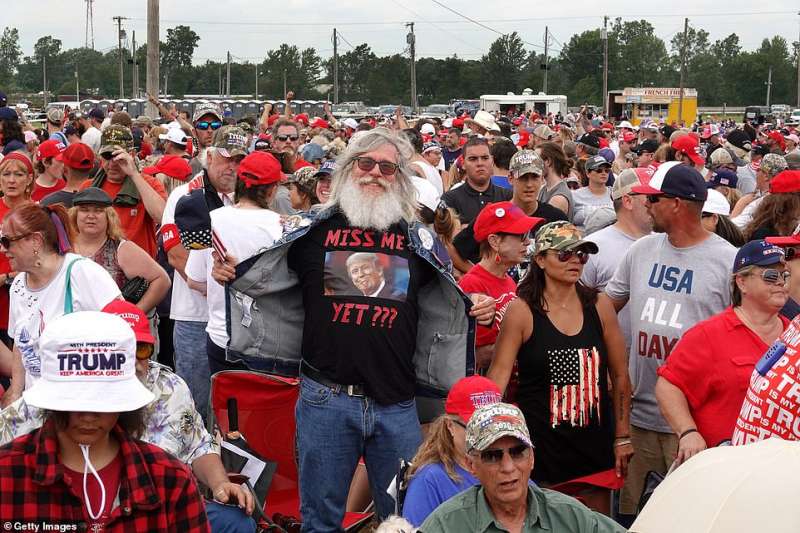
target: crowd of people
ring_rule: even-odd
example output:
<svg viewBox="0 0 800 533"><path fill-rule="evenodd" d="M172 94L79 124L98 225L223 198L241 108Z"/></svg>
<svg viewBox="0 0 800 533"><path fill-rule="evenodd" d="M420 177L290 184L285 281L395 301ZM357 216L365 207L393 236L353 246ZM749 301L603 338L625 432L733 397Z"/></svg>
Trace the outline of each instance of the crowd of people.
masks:
<svg viewBox="0 0 800 533"><path fill-rule="evenodd" d="M648 472L664 474L707 448L730 444L757 363L800 311L800 140L794 130L705 120L689 126L592 118L584 108L565 117L526 112L411 120L404 117L314 118L265 106L262 116L233 120L213 103L198 104L191 117L150 98L161 117L130 117L124 110L48 111L46 128L34 132L0 95L0 336L0 379L3 389L0 431L0 519L80 522L97 531L256 531L252 493L226 476L210 417L210 378L220 371L241 370L300 378L295 437L302 531L339 531L353 500L371 500L382 531L626 531L640 510ZM353 478L362 462L367 479Z"/></svg>

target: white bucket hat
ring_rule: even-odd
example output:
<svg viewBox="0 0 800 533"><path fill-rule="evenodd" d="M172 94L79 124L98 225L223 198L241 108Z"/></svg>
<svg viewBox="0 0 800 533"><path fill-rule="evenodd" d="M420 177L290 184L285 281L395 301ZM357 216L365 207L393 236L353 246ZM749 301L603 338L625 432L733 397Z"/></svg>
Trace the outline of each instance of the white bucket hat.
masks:
<svg viewBox="0 0 800 533"><path fill-rule="evenodd" d="M723 194L714 189L709 189L707 198L702 209L703 212L726 216L730 216L730 204Z"/></svg>
<svg viewBox="0 0 800 533"><path fill-rule="evenodd" d="M112 413L134 411L152 402L155 396L137 379L135 367L136 357L136 342L134 332L125 320L115 315L96 311L83 311L62 316L50 322L42 333L39 344L41 360L41 378L22 394L25 402L35 407L55 411L74 411Z"/></svg>
<svg viewBox="0 0 800 533"><path fill-rule="evenodd" d="M489 131L495 132L499 132L501 131L493 115L487 111L481 110L476 113L474 118L465 120L465 124L469 126L473 123Z"/></svg>

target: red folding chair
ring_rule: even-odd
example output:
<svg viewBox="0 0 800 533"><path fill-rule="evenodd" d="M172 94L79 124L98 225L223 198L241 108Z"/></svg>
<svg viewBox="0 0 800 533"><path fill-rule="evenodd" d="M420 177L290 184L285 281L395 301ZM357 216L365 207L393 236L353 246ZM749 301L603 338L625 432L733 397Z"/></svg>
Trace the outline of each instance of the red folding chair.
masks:
<svg viewBox="0 0 800 533"><path fill-rule="evenodd" d="M237 402L239 430L251 447L263 457L277 463L277 468L273 476L263 511L269 518L279 513L285 516L300 517L300 504L297 467L295 456L295 406L299 393L299 379L247 371L230 370L217 373L211 379L211 399L213 414L222 434L228 432L227 400L234 396ZM343 523L345 530L353 530L371 518L372 513L346 513Z"/></svg>

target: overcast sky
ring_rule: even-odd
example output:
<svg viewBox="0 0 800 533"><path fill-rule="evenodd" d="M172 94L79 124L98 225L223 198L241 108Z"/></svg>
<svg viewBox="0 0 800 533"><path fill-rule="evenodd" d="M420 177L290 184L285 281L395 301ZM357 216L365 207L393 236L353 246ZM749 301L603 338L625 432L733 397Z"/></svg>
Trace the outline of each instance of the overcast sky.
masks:
<svg viewBox="0 0 800 533"><path fill-rule="evenodd" d="M736 32L744 49L757 48L763 38L781 35L790 42L798 40L800 21L797 0L773 0L767 3L749 0L649 2L641 0L611 0L599 8L596 0L571 0L567 2L521 2L517 0L439 0L444 5L490 27L484 28L454 14L432 0L285 0L281 2L258 0L196 0L190 1L162 0L160 33L164 41L167 29L181 23L188 25L201 36L194 62L223 59L228 50L236 57L252 61L263 58L266 51L285 43L315 48L322 57L332 56L332 27L336 26L341 35L340 54L365 41L379 55L403 52L406 45L403 22L416 21L417 56L445 57L456 53L465 58L479 58L500 33L518 32L531 50L544 44L545 25L550 28L554 53L575 33L602 26L603 15L633 19L645 18L654 25L657 35L668 43L672 36L683 29L683 16L689 16L690 24L709 31L713 40ZM2 0L3 25L13 25L19 30L23 54L30 55L36 39L47 34L61 39L65 48L84 45L86 6L85 0ZM94 37L96 50L107 50L117 46L116 26L112 16L128 17L123 26L129 34L135 29L137 42L146 40L146 0L99 0L94 3Z"/></svg>

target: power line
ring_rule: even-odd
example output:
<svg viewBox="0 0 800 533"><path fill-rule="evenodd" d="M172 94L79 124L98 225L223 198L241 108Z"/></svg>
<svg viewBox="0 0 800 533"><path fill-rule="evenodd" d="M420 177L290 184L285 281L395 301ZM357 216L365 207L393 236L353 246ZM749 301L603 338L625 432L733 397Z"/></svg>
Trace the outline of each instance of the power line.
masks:
<svg viewBox="0 0 800 533"><path fill-rule="evenodd" d="M430 21L422 21L427 24L428 24L438 31L446 33L450 35L461 42L476 50L483 50L483 48L480 48L465 40L459 36L452 32L446 29L441 27L434 23ZM409 12L415 16L420 18L424 18L418 13L397 1L398 0L392 0L392 2Z"/></svg>
<svg viewBox="0 0 800 533"><path fill-rule="evenodd" d="M343 40L351 49L355 50L355 47L341 34L342 33L337 31L337 36Z"/></svg>

